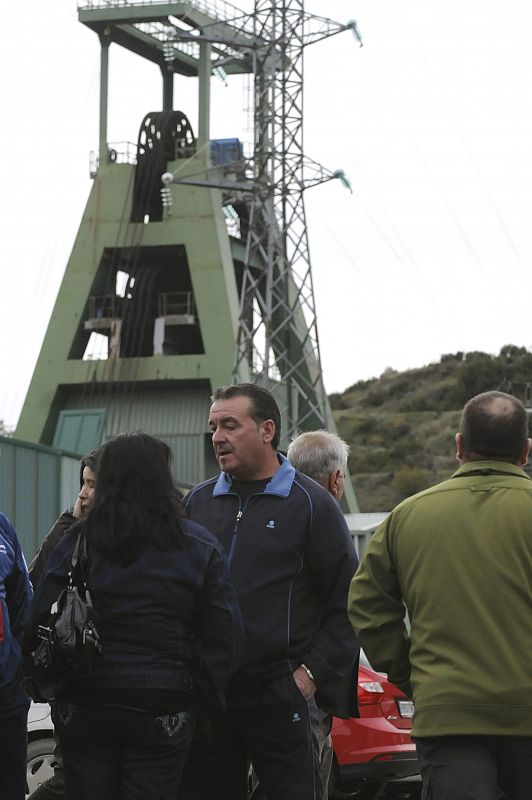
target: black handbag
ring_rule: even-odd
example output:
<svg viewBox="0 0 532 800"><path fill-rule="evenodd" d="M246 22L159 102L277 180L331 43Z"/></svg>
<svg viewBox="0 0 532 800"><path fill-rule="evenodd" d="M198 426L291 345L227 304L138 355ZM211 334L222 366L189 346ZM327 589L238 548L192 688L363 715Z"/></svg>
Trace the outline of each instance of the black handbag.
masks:
<svg viewBox="0 0 532 800"><path fill-rule="evenodd" d="M23 685L30 696L36 701L46 701L55 698L60 691L64 689L73 678L88 676L96 667L102 651L101 639L98 632L96 615L87 584L88 566L86 537L81 532L77 539L68 576L68 584L50 610L48 619L36 629L39 641L35 649L26 657L23 668Z"/></svg>

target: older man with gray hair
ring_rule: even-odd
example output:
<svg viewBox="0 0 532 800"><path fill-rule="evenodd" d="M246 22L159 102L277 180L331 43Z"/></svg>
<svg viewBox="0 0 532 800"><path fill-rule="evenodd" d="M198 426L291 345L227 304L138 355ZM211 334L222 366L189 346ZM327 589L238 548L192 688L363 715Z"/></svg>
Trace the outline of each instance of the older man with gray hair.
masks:
<svg viewBox="0 0 532 800"><path fill-rule="evenodd" d="M345 441L335 434L322 430L300 433L290 444L287 453L288 459L296 469L310 477L323 486L339 503L344 491L344 482L347 469L347 462L350 448ZM319 729L318 734L320 757L320 771L323 789L323 799L328 800L328 788L333 758L332 740L330 734L332 723L332 715L319 708Z"/></svg>
<svg viewBox="0 0 532 800"><path fill-rule="evenodd" d="M302 433L295 437L289 446L287 453L288 458L295 468L312 478L322 486L340 502L344 490L344 484L347 468L347 463L350 449L348 444L337 435L323 430Z"/></svg>

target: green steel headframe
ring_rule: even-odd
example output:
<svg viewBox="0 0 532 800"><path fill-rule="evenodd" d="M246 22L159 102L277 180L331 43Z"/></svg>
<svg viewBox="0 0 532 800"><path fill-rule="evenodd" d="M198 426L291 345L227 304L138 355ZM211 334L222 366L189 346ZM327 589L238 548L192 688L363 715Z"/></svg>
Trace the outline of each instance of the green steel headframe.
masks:
<svg viewBox="0 0 532 800"><path fill-rule="evenodd" d="M263 383L274 392L282 412L285 444L295 431L335 427L322 380L314 295L303 198L305 189L344 175L323 168L303 153L303 55L306 45L355 27L305 13L303 0L256 0L253 13L245 14L232 4L218 0L159 1L85 0L79 4L79 20L98 34L101 45L99 147L92 166L94 184L67 268L17 429L19 438L66 448L69 442L140 428L178 444L182 459L181 477L193 483L215 467L206 438L205 414L213 387L242 380ZM162 110L145 114L136 146L108 143L109 51L111 44L126 48L161 68ZM237 140L210 141L210 82L213 71L227 76L249 74L253 83L253 148L245 154ZM173 107L174 74L198 79L198 125ZM103 353L90 348L95 335L106 342ZM356 501L348 486L348 505L356 511ZM191 462L199 465L196 471L185 472Z"/></svg>

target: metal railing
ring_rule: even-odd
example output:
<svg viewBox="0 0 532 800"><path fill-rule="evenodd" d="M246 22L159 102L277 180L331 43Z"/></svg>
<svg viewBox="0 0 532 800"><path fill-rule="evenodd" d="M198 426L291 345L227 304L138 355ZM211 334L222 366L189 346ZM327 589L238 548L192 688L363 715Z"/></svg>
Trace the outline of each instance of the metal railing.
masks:
<svg viewBox="0 0 532 800"><path fill-rule="evenodd" d="M188 0L189 5L213 17L227 21L245 16L243 10L224 0ZM168 0L81 0L78 3L78 10L93 9L116 8L141 5L144 6L168 5Z"/></svg>
<svg viewBox="0 0 532 800"><path fill-rule="evenodd" d="M89 296L88 301L88 319L112 319L120 318L121 314L121 308L122 298L116 295L105 295L101 296Z"/></svg>
<svg viewBox="0 0 532 800"><path fill-rule="evenodd" d="M174 315L185 316L191 316L195 317L196 313L194 301L192 292L169 292L165 293L159 293L158 298L158 317L165 317Z"/></svg>
<svg viewBox="0 0 532 800"><path fill-rule="evenodd" d="M127 164L135 166L137 162L137 145L131 142L118 142L107 144L107 163ZM91 178L95 178L100 164L99 152L96 150L91 150L89 154L89 172Z"/></svg>

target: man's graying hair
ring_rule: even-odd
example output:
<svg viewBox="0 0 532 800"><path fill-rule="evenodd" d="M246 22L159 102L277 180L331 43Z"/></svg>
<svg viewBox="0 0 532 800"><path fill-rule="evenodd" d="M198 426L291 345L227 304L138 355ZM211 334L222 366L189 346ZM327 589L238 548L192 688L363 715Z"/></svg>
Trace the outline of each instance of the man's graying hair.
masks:
<svg viewBox="0 0 532 800"><path fill-rule="evenodd" d="M463 440L464 454L468 460L496 459L517 463L523 454L528 434L528 421L526 409L518 399L511 395L497 391L490 391L475 396L466 403L461 417L460 430Z"/></svg>
<svg viewBox="0 0 532 800"><path fill-rule="evenodd" d="M312 478L321 484L326 483L331 473L339 468L344 475L347 470L347 463L350 447L338 435L322 430L302 433L293 439L288 448L287 455L289 460L296 469Z"/></svg>

